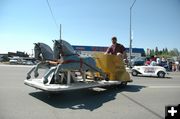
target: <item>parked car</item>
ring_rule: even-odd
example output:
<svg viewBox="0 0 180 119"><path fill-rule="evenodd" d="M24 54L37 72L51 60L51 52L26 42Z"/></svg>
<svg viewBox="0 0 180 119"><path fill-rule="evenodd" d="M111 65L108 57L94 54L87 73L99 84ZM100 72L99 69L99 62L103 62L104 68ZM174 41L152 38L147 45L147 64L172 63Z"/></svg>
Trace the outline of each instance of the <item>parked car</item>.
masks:
<svg viewBox="0 0 180 119"><path fill-rule="evenodd" d="M132 67L137 66L143 66L145 64L146 58L144 57L136 57L132 59L131 62L130 66Z"/></svg>
<svg viewBox="0 0 180 119"><path fill-rule="evenodd" d="M33 65L35 64L31 61L26 61L26 65Z"/></svg>
<svg viewBox="0 0 180 119"><path fill-rule="evenodd" d="M13 56L15 57L10 57L9 63L12 64L21 64L22 60L22 58L17 56Z"/></svg>
<svg viewBox="0 0 180 119"><path fill-rule="evenodd" d="M23 60L22 63L24 65L34 65L36 63L31 62L33 61L27 60Z"/></svg>
<svg viewBox="0 0 180 119"><path fill-rule="evenodd" d="M18 60L16 59L10 59L9 62L11 64L18 64Z"/></svg>
<svg viewBox="0 0 180 119"><path fill-rule="evenodd" d="M132 69L131 75L132 74L134 76L140 75L145 76L158 76L160 78L164 78L167 73L165 68L160 66L153 66L147 65L149 66L134 66Z"/></svg>

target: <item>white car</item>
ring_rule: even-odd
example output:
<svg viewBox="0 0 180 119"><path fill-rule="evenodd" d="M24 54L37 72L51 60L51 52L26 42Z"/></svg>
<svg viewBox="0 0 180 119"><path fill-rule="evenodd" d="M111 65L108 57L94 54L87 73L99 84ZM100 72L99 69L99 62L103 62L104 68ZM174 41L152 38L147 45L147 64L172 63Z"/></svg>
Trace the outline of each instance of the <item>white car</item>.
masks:
<svg viewBox="0 0 180 119"><path fill-rule="evenodd" d="M158 76L160 78L164 78L167 73L165 68L160 66L152 66L148 65L150 66L135 66L132 68L132 72L130 73L134 76L140 75L147 76Z"/></svg>
<svg viewBox="0 0 180 119"><path fill-rule="evenodd" d="M8 63L13 64L18 64L18 60L16 59L12 59L8 61L10 62Z"/></svg>

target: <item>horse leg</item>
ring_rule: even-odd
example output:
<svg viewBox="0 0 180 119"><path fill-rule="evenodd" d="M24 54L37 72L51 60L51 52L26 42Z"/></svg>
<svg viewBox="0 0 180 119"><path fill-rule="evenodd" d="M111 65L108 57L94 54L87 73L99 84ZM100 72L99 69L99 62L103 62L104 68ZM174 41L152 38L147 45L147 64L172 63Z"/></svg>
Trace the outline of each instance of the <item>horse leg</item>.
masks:
<svg viewBox="0 0 180 119"><path fill-rule="evenodd" d="M44 75L43 79L43 83L45 84L49 81L48 80L49 75L55 71L57 67L51 67L48 72Z"/></svg>
<svg viewBox="0 0 180 119"><path fill-rule="evenodd" d="M40 66L42 63L41 62L37 64L34 71L34 76L35 78L39 76L38 70Z"/></svg>
<svg viewBox="0 0 180 119"><path fill-rule="evenodd" d="M86 76L86 71L82 70L80 71L82 76L83 82L85 82Z"/></svg>
<svg viewBox="0 0 180 119"><path fill-rule="evenodd" d="M26 79L30 79L31 78L31 74L36 67L37 66L33 66L33 67L27 74L27 75Z"/></svg>
<svg viewBox="0 0 180 119"><path fill-rule="evenodd" d="M55 71L55 76L54 76L55 82L62 82L62 78L60 79L60 77L59 77L59 72L60 72L60 70L62 69L63 66L62 64L60 64L57 67L56 71ZM60 81L59 81L60 80Z"/></svg>
<svg viewBox="0 0 180 119"><path fill-rule="evenodd" d="M43 62L39 63L38 63L34 71L34 76L35 78L39 76L38 69L44 67L42 66L47 67L48 67L46 63L41 63Z"/></svg>
<svg viewBox="0 0 180 119"><path fill-rule="evenodd" d="M75 70L78 66L79 68L79 63L70 63L68 64L60 64L56 67L58 68L56 69L54 78L57 83L60 82L62 82L63 79L62 78L61 79L59 75L60 71L70 71ZM60 80L60 81L59 82L59 80Z"/></svg>

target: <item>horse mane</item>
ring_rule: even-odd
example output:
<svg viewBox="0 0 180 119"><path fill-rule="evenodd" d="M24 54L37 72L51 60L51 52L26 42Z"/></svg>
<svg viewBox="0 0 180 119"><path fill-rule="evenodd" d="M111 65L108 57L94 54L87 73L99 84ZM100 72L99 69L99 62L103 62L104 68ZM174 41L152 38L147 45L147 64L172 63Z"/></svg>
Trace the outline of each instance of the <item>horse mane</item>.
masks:
<svg viewBox="0 0 180 119"><path fill-rule="evenodd" d="M63 46L66 48L66 52L69 52L71 54L75 54L76 52L72 46L71 45L71 44L64 40L60 40L61 43L62 41Z"/></svg>
<svg viewBox="0 0 180 119"><path fill-rule="evenodd" d="M49 48L51 47L44 43L39 43L39 45L41 49L42 54L45 60L53 60L53 52L51 48Z"/></svg>

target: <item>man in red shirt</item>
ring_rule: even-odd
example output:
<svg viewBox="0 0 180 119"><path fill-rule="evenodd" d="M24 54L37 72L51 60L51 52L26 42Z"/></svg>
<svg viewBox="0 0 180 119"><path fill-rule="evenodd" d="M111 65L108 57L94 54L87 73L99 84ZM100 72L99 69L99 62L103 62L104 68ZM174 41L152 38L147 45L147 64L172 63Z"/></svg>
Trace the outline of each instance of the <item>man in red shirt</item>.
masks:
<svg viewBox="0 0 180 119"><path fill-rule="evenodd" d="M122 58L127 60L127 57L125 47L121 44L117 43L117 38L116 37L112 37L112 44L107 50L105 54L108 54L117 55Z"/></svg>

